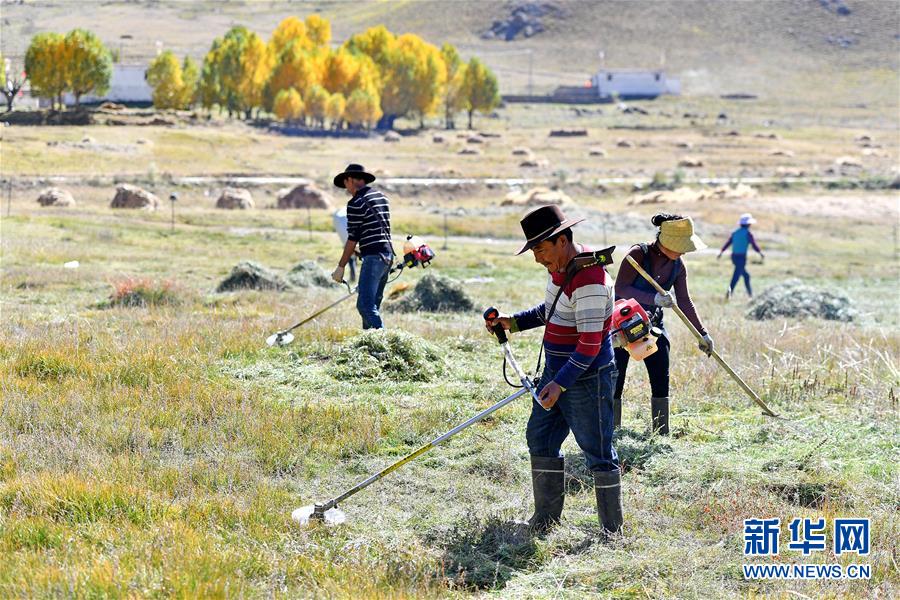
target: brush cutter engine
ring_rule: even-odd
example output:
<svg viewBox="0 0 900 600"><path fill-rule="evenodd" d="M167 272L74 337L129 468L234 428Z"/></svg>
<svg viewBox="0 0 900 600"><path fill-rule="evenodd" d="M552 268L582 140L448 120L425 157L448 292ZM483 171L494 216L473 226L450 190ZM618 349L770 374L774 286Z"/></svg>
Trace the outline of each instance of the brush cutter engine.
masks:
<svg viewBox="0 0 900 600"><path fill-rule="evenodd" d="M660 329L651 325L650 319L643 307L634 299L620 299L615 302L611 322L611 330L613 346L625 348L633 360L642 360L657 351L656 339L663 333Z"/></svg>
<svg viewBox="0 0 900 600"><path fill-rule="evenodd" d="M420 265L425 268L435 256L434 252L422 239L412 235L408 235L403 247L404 256L403 257L403 265L407 268L411 268Z"/></svg>

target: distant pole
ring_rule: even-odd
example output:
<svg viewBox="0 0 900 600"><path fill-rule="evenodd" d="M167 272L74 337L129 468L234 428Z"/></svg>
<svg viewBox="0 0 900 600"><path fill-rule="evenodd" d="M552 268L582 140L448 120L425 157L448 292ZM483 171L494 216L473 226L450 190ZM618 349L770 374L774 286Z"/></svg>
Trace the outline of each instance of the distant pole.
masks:
<svg viewBox="0 0 900 600"><path fill-rule="evenodd" d="M171 205L170 231L174 233L175 221L175 204L178 198L177 193L171 193L169 198Z"/></svg>
<svg viewBox="0 0 900 600"><path fill-rule="evenodd" d="M9 217L11 212L11 200L12 184L11 179L7 181L7 217Z"/></svg>
<svg viewBox="0 0 900 600"><path fill-rule="evenodd" d="M442 250L448 250L448 216L445 211L443 220L444 234L444 242Z"/></svg>
<svg viewBox="0 0 900 600"><path fill-rule="evenodd" d="M309 240L312 240L311 213L311 210L309 206L307 206L307 220L308 236Z"/></svg>

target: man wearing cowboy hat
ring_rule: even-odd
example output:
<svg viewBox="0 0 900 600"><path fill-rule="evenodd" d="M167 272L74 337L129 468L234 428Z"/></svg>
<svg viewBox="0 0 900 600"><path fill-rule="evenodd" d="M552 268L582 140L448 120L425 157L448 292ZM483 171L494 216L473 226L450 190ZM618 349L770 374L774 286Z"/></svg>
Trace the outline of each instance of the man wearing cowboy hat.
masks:
<svg viewBox="0 0 900 600"><path fill-rule="evenodd" d="M347 205L347 240L337 267L332 274L332 279L339 283L343 281L346 266L357 250L361 257L362 263L359 274L357 309L362 318L363 329L382 329L383 325L380 313L380 307L394 254L391 241L389 200L379 191L369 187L376 177L357 164L349 164L345 170L335 176L333 182L336 187L345 189L351 197Z"/></svg>
<svg viewBox="0 0 900 600"><path fill-rule="evenodd" d="M597 263L576 270L576 256L588 249L573 242L571 227L585 219L567 219L558 206L542 206L526 214L520 222L527 241L517 254L532 250L535 260L549 271L544 303L511 316L504 314L487 323L489 329L498 323L512 332L544 326L543 349L546 361L538 387L540 404L533 402L526 433L531 462L535 511L528 523L532 530L541 532L560 520L564 502L565 474L561 445L571 430L593 474L599 522L607 533L619 532L623 524L618 456L613 447L612 397L615 384L615 368L609 333L614 295L604 268Z"/></svg>

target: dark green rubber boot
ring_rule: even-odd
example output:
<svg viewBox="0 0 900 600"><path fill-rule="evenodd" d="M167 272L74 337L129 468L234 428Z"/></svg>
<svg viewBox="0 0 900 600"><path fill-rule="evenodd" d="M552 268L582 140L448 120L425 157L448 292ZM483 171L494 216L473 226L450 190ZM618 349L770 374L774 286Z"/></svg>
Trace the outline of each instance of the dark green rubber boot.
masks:
<svg viewBox="0 0 900 600"><path fill-rule="evenodd" d="M623 516L621 498L621 473L617 470L605 472L594 472L594 483L597 506L598 519L606 533L611 534L621 533L623 524Z"/></svg>
<svg viewBox="0 0 900 600"><path fill-rule="evenodd" d="M535 512L528 522L529 529L536 533L543 533L560 521L563 508L565 487L564 458L556 458L531 456L532 478L535 503Z"/></svg>

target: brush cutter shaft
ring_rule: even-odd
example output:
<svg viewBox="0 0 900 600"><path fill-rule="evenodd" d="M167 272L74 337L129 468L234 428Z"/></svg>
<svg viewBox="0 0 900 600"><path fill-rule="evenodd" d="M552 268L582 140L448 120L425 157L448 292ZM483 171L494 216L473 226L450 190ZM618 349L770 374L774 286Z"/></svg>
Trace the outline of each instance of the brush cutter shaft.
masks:
<svg viewBox="0 0 900 600"><path fill-rule="evenodd" d="M359 288L355 288L349 293L343 296L329 305L328 305L287 329L286 329L278 333L287 333L299 327L316 318L325 312L356 294Z"/></svg>
<svg viewBox="0 0 900 600"><path fill-rule="evenodd" d="M718 363L736 382L747 394L763 411L767 416L776 417L777 415L766 404L743 380L725 361L715 350L712 350L711 355ZM642 267L636 260L627 254L626 258L639 274L643 277L662 295L669 295ZM698 341L702 341L702 336L679 307L673 302L672 309L675 313L692 333Z"/></svg>
<svg viewBox="0 0 900 600"><path fill-rule="evenodd" d="M334 508L339 503L353 495L431 449L439 445L453 436L515 400L530 390L523 388L457 426L382 470L356 485L339 496L324 503L316 505L316 509L321 512Z"/></svg>

